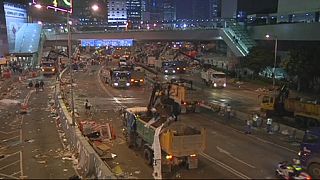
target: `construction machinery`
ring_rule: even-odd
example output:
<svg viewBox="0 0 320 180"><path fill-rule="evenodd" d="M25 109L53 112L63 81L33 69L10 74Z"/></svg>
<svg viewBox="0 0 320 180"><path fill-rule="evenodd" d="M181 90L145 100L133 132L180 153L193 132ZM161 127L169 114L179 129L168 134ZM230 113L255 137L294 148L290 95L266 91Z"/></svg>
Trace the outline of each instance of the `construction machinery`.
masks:
<svg viewBox="0 0 320 180"><path fill-rule="evenodd" d="M320 126L320 106L319 102L315 101L308 101L301 98L289 98L289 90L287 86L283 85L280 89L273 93L269 94L263 95L261 105L261 111L264 115L269 117L274 115L283 116L294 117L294 121L296 126L304 129L308 129L311 127L315 127Z"/></svg>
<svg viewBox="0 0 320 180"><path fill-rule="evenodd" d="M205 129L196 129L176 120L172 114L177 114L173 111L180 105L169 99L168 95L167 83L155 83L151 95L149 103L147 107L134 107L125 109L123 125L125 130L124 130L129 147L134 147L143 151L143 156L149 165L160 163L162 168L161 172L170 172L174 166L183 165L190 169L198 168L198 154L204 150L206 143L206 133Z"/></svg>
<svg viewBox="0 0 320 180"><path fill-rule="evenodd" d="M225 73L221 72L211 69L204 70L204 68L201 72L201 78L206 85L211 87L218 88L222 88L226 87L227 84L226 75Z"/></svg>
<svg viewBox="0 0 320 180"><path fill-rule="evenodd" d="M181 109L181 113L192 112L200 112L200 103L202 99L201 93L193 87L193 83L191 80L181 79L171 79L171 82L169 86L169 98L173 99L174 101L180 105Z"/></svg>

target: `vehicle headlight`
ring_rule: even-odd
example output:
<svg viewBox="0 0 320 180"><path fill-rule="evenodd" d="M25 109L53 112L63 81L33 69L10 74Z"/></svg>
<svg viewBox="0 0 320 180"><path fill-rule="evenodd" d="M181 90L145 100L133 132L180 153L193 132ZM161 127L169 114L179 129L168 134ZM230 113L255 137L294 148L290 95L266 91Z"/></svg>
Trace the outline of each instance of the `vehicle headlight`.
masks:
<svg viewBox="0 0 320 180"><path fill-rule="evenodd" d="M46 70L42 69L40 70L44 72Z"/></svg>
<svg viewBox="0 0 320 180"><path fill-rule="evenodd" d="M214 83L214 87L217 87L217 83Z"/></svg>
<svg viewBox="0 0 320 180"><path fill-rule="evenodd" d="M134 79L131 79L131 82L134 82Z"/></svg>
<svg viewBox="0 0 320 180"><path fill-rule="evenodd" d="M118 86L119 85L116 81L114 84L114 86Z"/></svg>
<svg viewBox="0 0 320 180"><path fill-rule="evenodd" d="M302 154L300 150L298 153L298 156L302 156L300 155Z"/></svg>
<svg viewBox="0 0 320 180"><path fill-rule="evenodd" d="M224 83L223 86L226 87L226 83Z"/></svg>
<svg viewBox="0 0 320 180"><path fill-rule="evenodd" d="M52 71L53 72L56 70L53 68Z"/></svg>
<svg viewBox="0 0 320 180"><path fill-rule="evenodd" d="M180 70L180 68L177 68L177 70Z"/></svg>
<svg viewBox="0 0 320 180"><path fill-rule="evenodd" d="M130 86L130 83L126 83L126 86Z"/></svg>
<svg viewBox="0 0 320 180"><path fill-rule="evenodd" d="M186 70L186 68L183 68L183 70Z"/></svg>
<svg viewBox="0 0 320 180"><path fill-rule="evenodd" d="M140 78L140 82L143 82L145 80L141 79Z"/></svg>
<svg viewBox="0 0 320 180"><path fill-rule="evenodd" d="M176 71L174 70L171 72L176 73Z"/></svg>
<svg viewBox="0 0 320 180"><path fill-rule="evenodd" d="M165 73L168 73L168 70L165 70Z"/></svg>

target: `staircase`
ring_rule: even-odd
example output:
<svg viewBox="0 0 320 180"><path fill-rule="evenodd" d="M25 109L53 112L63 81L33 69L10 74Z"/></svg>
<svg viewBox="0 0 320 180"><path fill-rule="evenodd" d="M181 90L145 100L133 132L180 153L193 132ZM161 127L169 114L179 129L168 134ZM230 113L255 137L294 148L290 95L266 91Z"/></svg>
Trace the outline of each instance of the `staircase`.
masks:
<svg viewBox="0 0 320 180"><path fill-rule="evenodd" d="M250 37L247 31L244 26L239 25L235 23L231 23L228 27L220 29L220 34L223 39L230 48L234 53L237 57L246 56L249 54L250 49L256 45L255 41Z"/></svg>

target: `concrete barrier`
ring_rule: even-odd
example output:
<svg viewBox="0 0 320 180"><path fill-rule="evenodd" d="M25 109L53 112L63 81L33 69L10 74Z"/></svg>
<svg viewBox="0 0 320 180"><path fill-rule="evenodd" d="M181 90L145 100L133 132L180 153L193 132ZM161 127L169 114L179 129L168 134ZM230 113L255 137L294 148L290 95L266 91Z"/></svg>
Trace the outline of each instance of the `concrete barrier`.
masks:
<svg viewBox="0 0 320 180"><path fill-rule="evenodd" d="M72 119L66 107L60 94L60 84L56 82L55 89L55 103L57 107L57 112L60 119L61 126L65 133L66 137L69 141L71 150L77 154L78 162L77 169L79 173L83 178L106 179L116 179L116 178L108 166L102 160L89 143L87 139L83 136L80 130L77 125L72 127ZM67 70L64 70L60 75L61 80L62 74Z"/></svg>

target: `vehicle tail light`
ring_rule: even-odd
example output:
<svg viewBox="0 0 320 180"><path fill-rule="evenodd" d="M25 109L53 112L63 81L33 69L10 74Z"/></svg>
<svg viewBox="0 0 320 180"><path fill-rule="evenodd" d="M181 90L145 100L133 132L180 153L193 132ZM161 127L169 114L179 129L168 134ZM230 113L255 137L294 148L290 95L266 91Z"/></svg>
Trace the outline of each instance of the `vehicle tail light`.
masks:
<svg viewBox="0 0 320 180"><path fill-rule="evenodd" d="M190 157L196 157L196 154L191 154Z"/></svg>
<svg viewBox="0 0 320 180"><path fill-rule="evenodd" d="M172 158L172 155L166 155L166 159L169 160L173 159Z"/></svg>

